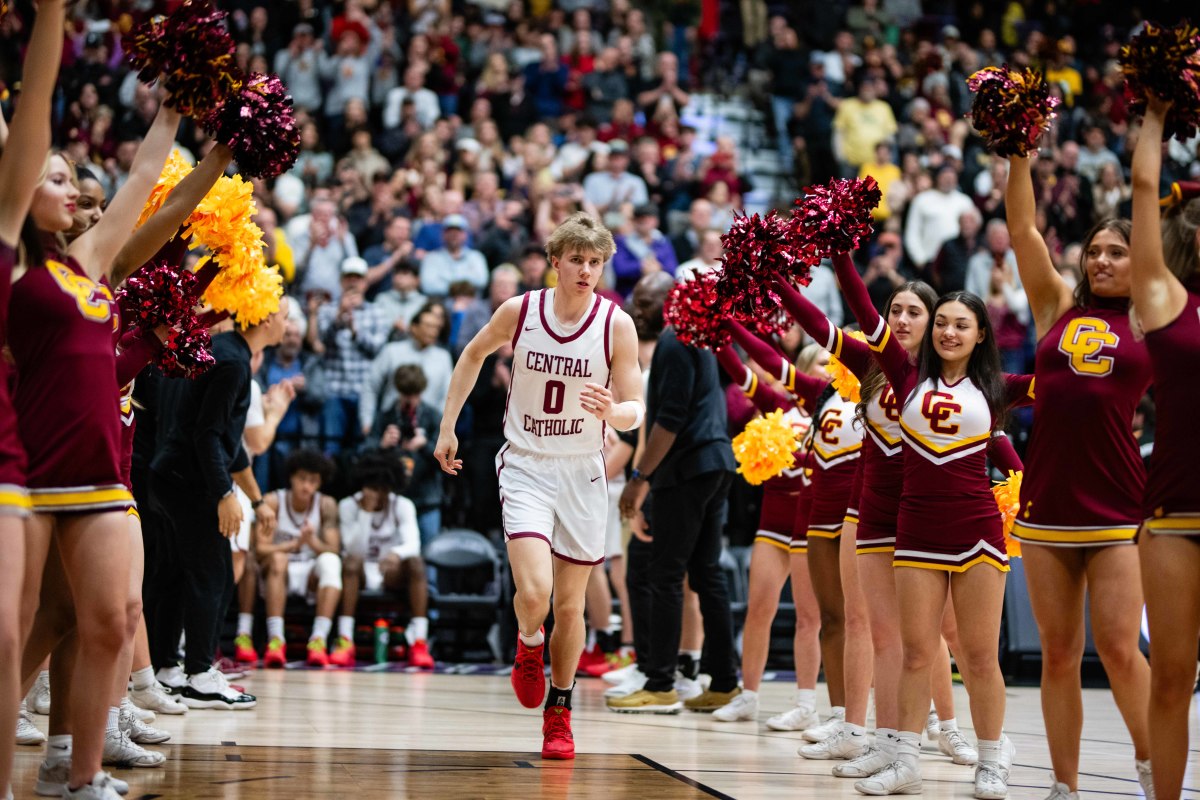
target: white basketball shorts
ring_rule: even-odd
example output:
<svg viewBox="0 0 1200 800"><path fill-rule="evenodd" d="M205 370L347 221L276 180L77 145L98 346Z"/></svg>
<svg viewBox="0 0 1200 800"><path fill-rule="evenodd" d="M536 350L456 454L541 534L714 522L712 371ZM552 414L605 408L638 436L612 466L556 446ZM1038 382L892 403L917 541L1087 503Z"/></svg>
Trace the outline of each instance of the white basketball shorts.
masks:
<svg viewBox="0 0 1200 800"><path fill-rule="evenodd" d="M570 563L593 566L604 562L610 501L602 453L598 449L595 453L579 456L545 456L518 449L506 443L496 458L505 540L534 537L547 541L554 556Z"/></svg>

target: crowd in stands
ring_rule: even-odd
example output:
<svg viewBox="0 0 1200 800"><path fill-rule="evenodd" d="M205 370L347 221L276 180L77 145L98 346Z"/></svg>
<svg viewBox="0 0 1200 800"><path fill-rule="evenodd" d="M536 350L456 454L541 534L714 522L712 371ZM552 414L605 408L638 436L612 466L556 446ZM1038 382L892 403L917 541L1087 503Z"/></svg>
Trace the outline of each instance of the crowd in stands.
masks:
<svg viewBox="0 0 1200 800"><path fill-rule="evenodd" d="M292 314L282 345L267 351L256 378L265 390L286 381L295 394L255 472L264 491L287 487L286 459L299 449L319 449L339 467L328 488L340 497L350 493L353 461L367 449L394 454L403 466L423 543L449 524L496 531L500 515L492 460L499 444L510 366L504 351L487 361L458 429L467 466L464 480L444 481L432 453L454 359L500 304L520 292L555 285L543 247L547 235L574 211L595 213L616 235L617 249L603 283L607 295L624 300L640 276L661 269L682 279L719 264L722 234L740 209L786 208L801 187L839 177L874 176L883 190L875 237L855 257L877 303L908 278L923 278L941 292L965 288L985 298L1009 370L1030 369L1033 331L1004 222L1005 161L988 156L964 116L971 106L965 78L981 67L1004 63L1041 68L1064 105L1035 165L1039 228L1065 276L1078 277L1079 239L1097 219L1129 215L1129 166L1138 129L1130 118L1115 57L1138 19L1135 7L1104 3L1103 24L1078 25L1078 9L1045 0L989 4L870 0L834 3L698 0L636 5L627 0L347 0L343 3L236 0L226 4L242 68L278 74L294 96L303 148L292 170L254 189L269 259L285 276ZM138 12L129 3L76 5L64 57L56 142L76 163L93 165L110 197L121 185L162 98L124 67L119 33ZM752 145L695 123L697 97L732 94L763 111L766 135ZM805 292L836 324L846 320L831 269L822 266ZM1200 178L1196 141L1168 144L1164 179ZM765 154L782 179L765 199L747 162ZM798 331L783 343L793 355L802 344ZM200 156L202 136L180 138ZM10 73L17 53L0 54Z"/></svg>

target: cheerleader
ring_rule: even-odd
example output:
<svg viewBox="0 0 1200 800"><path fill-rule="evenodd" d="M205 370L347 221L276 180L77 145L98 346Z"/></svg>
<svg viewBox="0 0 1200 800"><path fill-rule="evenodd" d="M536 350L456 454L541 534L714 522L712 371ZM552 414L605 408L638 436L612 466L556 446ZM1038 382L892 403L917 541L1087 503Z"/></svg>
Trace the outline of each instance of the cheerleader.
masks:
<svg viewBox="0 0 1200 800"><path fill-rule="evenodd" d="M0 159L0 346L6 341L10 291L17 258L15 246L31 207L51 143L51 102L61 58L64 0L48 0L39 5L24 63L24 80L19 107L13 118L11 133ZM10 732L0 738L0 791L9 792L14 741L11 733L16 726L20 696L20 652L34 609L22 609L26 535L31 503L26 488L26 455L18 431L18 422L8 390L10 377L7 359L0 359L0 730ZM54 215L61 219L69 218L69 194L63 188Z"/></svg>
<svg viewBox="0 0 1200 800"><path fill-rule="evenodd" d="M865 795L910 794L921 792L919 760L920 735L929 705L931 667L940 646L939 629L948 589L955 601L960 643L957 661L971 690L970 703L979 743L974 797L1004 799L1014 749L1003 733L1005 690L996 652L1008 562L1002 527L985 468L985 451L994 431L1001 428L1009 407L1031 401L1032 379L1028 376L1006 376L1001 369L998 350L985 306L975 294L954 291L939 299L915 365L872 304L866 288L849 259L838 259L834 268L849 304L867 333L867 341L899 401L900 429L904 445L904 481L896 524L894 564L904 663L899 684L899 725L896 760L870 777L858 781L854 787Z"/></svg>
<svg viewBox="0 0 1200 800"><path fill-rule="evenodd" d="M861 380L855 423L866 431L859 475L847 510L841 556L843 588L850 587L867 607L873 652L876 729L875 744L857 758L833 768L834 776L862 778L872 774L894 760L898 717L898 683L901 666L901 644L892 559L895 543L895 527L903 479L898 404L885 376L871 357L869 345L838 330L817 307L784 281L774 285L788 311L812 338L834 351L841 363ZM975 764L977 754L958 730L954 712L949 653L943 645L933 672L932 691L936 713L931 713L928 729L930 741L958 764ZM922 282L906 282L893 291L886 304L889 326L911 359L917 354L937 299L931 287ZM948 602L942 629L946 638L956 642L953 610ZM850 259L847 254L837 254L836 260Z"/></svg>
<svg viewBox="0 0 1200 800"><path fill-rule="evenodd" d="M803 533L795 528L798 504L805 489L805 459L798 457L796 466L765 483L758 531L752 544L746 617L743 628L742 665L743 692L712 715L718 721L755 721L759 707L758 694L769 651L771 626L777 611L781 591L790 574L795 614L793 648L796 683L795 708L771 718L767 726L802 730L820 724L816 713L815 688L820 668L819 631L820 620L803 545ZM799 439L808 431L810 421L787 395L759 381L729 346L717 351L718 362L730 378L763 414L781 409ZM798 371L818 379L824 372L824 363L816 361L821 349L811 344L798 358Z"/></svg>
<svg viewBox="0 0 1200 800"><path fill-rule="evenodd" d="M119 390L113 343L115 319L108 273L157 179L178 127L180 115L164 106L137 154L129 178L101 220L66 249L60 236L72 227L77 193L69 163L57 153L48 159L44 180L38 183L22 241L25 259L13 286L11 349L20 375L14 399L21 437L30 458L29 484L34 513L28 540L24 594L28 610L36 608L46 556L53 542L65 579L46 583L49 612L41 613L23 659L31 674L70 626L56 611L73 603L81 658L89 669L75 671L71 686L71 728L74 733L70 772L64 797L115 798L110 776L100 770L106 727L115 727L115 715L109 712L110 688L117 679L119 655L125 639L131 552L125 511L132 499L121 479Z"/></svg>
<svg viewBox="0 0 1200 800"><path fill-rule="evenodd" d="M1130 225L1126 220L1103 220L1083 240L1081 259L1082 280L1073 291L1059 275L1035 223L1035 203L1029 158L1011 157L1006 194L1007 222L1038 337L1035 371L1039 386L1014 537L1021 541L1026 579L1042 647L1041 701L1053 769L1050 800L1076 797L1083 715L1080 673L1085 641L1085 597L1090 613L1093 638L1134 746L1137 774L1146 796L1152 796L1147 713L1151 670L1139 649L1142 598L1137 551L1132 546L1139 525L1145 474L1131 417L1151 380L1149 354L1129 327Z"/></svg>
<svg viewBox="0 0 1200 800"><path fill-rule="evenodd" d="M1200 631L1200 485L1196 482L1195 458L1200 449L1200 430L1195 421L1195 402L1200 386L1200 185L1174 186L1161 220L1158 197L1164 120L1169 107L1151 96L1133 159L1133 224L1131 237L1132 297L1137 321L1144 332L1152 369L1157 413L1155 447L1150 460L1143 505L1145 535L1139 538L1140 564L1150 630L1151 689L1149 699L1149 738L1155 796L1160 800L1178 800L1188 761L1189 709L1195 681L1197 642Z"/></svg>
<svg viewBox="0 0 1200 800"><path fill-rule="evenodd" d="M811 744L801 745L797 754L810 759L856 759L866 750L865 724L871 681L870 635L863 598L844 591L840 559L842 527L849 504L862 447L862 431L853 424L854 404L842 398L827 377L815 378L798 372L772 348L737 323L727 322L735 341L765 370L778 373L782 385L812 418L811 446L813 461L812 485L799 502L791 549L807 553L809 572L820 613L820 643L832 710L831 717L824 723L805 730L803 736ZM840 347L825 348L838 356Z"/></svg>

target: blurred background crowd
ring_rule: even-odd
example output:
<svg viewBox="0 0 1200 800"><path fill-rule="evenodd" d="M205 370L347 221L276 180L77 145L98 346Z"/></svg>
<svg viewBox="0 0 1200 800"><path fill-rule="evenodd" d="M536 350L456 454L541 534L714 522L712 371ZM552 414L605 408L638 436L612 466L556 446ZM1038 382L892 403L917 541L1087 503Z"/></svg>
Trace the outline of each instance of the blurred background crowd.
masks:
<svg viewBox="0 0 1200 800"><path fill-rule="evenodd" d="M467 480L442 483L432 452L454 358L500 303L518 293L555 284L542 245L555 226L578 209L597 214L617 235L618 251L606 269L605 292L624 299L641 275L660 269L681 277L716 266L733 213L787 208L803 186L837 177L874 176L884 191L875 238L855 258L879 303L903 280L919 276L941 292L965 288L986 299L1009 371L1031 370L1032 326L1004 223L1005 161L988 155L964 118L971 104L965 78L980 67L1004 63L1041 68L1064 105L1035 165L1038 223L1064 275L1078 277L1079 239L1100 218L1129 215L1129 161L1139 129L1129 118L1116 57L1143 15L1136 4L1086 1L924 2L917 0L674 0L636 5L626 0L270 0L225 2L242 69L278 73L293 95L302 129L302 153L292 170L269 183L256 182L257 222L295 300L284 343L267 354L257 377L264 389L287 381L296 392L269 453L255 464L263 490L284 485L283 459L298 447L317 447L345 464L365 447L393 450L404 462L425 538L445 524L492 532L500 527L492 458L499 446L510 368L505 350L487 361L460 424ZM119 34L145 15L169 9L146 0L92 0L76 4L68 31L56 117L56 144L101 175L108 198L121 185L161 100L124 65ZM1200 178L1199 140L1166 144L1165 179ZM820 268L806 293L838 324L847 319L830 269ZM18 36L0 40L0 76L11 94L20 88ZM203 155L203 134L185 133L179 144L193 158ZM19 0L1 24L11 29L32 16ZM1028 419L1016 418L1012 432L1020 450ZM798 330L782 344L794 355L803 343ZM752 517L746 531L730 530L735 544L754 534Z"/></svg>

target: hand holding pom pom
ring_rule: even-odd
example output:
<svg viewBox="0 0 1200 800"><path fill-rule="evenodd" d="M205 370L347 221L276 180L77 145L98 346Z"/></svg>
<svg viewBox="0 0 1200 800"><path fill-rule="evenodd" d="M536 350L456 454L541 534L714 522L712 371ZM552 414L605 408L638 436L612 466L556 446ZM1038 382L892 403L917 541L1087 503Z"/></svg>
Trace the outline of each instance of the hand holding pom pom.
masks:
<svg viewBox="0 0 1200 800"><path fill-rule="evenodd" d="M232 149L240 172L251 177L267 179L274 178L292 166L299 153L300 135L294 114L292 100L278 77L255 73L247 77L242 87L202 121L202 126L212 137Z"/></svg>
<svg viewBox="0 0 1200 800"><path fill-rule="evenodd" d="M798 445L792 425L783 418L783 412L777 409L763 417L752 420L732 442L735 457L739 464L737 471L752 485L757 485L777 476L786 469L792 468L795 464L794 452Z"/></svg>
<svg viewBox="0 0 1200 800"><path fill-rule="evenodd" d="M832 179L827 186L811 186L806 189L806 195L795 202L794 217L796 233L810 263L819 263L820 259L836 253L848 253L856 249L862 240L869 238L873 231L873 211L883 198L875 179L868 177L864 179Z"/></svg>
<svg viewBox="0 0 1200 800"><path fill-rule="evenodd" d="M132 30L123 40L129 61L143 82L150 83L161 77L170 96L165 102L183 114L200 117L214 109L225 95L237 89L241 81L234 62L235 42L224 27L225 13L214 9L204 0L187 0L169 17L155 17Z"/></svg>
<svg viewBox="0 0 1200 800"><path fill-rule="evenodd" d="M860 379L852 372L835 356L831 355L826 367L826 371L834 388L844 400L858 404L861 400ZM866 341L866 336L860 331L852 331L849 336L860 341Z"/></svg>
<svg viewBox="0 0 1200 800"><path fill-rule="evenodd" d="M206 327L199 327L194 311L201 289L196 275L169 262L159 262L144 267L127 281L125 287L117 294L123 322L149 331L164 325L170 329L158 363L166 375L174 377L196 377L213 364L213 358L209 350L211 343Z"/></svg>
<svg viewBox="0 0 1200 800"><path fill-rule="evenodd" d="M693 347L717 349L729 343L731 336L721 323L728 312L728 302L720 297L717 290L718 275L711 271L700 275L694 280L677 284L668 295L664 303L663 315L665 323L673 327L680 342Z"/></svg>
<svg viewBox="0 0 1200 800"><path fill-rule="evenodd" d="M750 325L775 318L781 313L780 299L772 287L773 280L790 279L803 286L810 282L809 270L821 260L811 253L796 245L792 220L773 211L764 217L757 214L752 216L736 215L729 231L722 236L724 250L717 288L718 295L736 320Z"/></svg>
<svg viewBox="0 0 1200 800"><path fill-rule="evenodd" d="M1194 136L1200 123L1200 31L1184 21L1171 29L1150 23L1121 50L1120 65L1126 81L1126 95L1130 102L1130 113L1136 115L1144 114L1149 95L1171 104L1164 127L1164 138L1174 136L1182 142Z"/></svg>
<svg viewBox="0 0 1200 800"><path fill-rule="evenodd" d="M988 67L974 73L967 81L968 88L975 93L971 114L973 125L983 137L989 150L1003 157L1025 157L1037 150L1039 140L1050 127L1060 100L1049 95L1049 89L1042 75L1032 69L1016 70L1005 67Z"/></svg>
<svg viewBox="0 0 1200 800"><path fill-rule="evenodd" d="M1020 542L1011 536L1020 505L1020 491L1023 474L1021 471L1009 471L1007 480L994 486L993 491L999 509L1003 519L1004 533L1007 550L1007 554L1011 557L1017 557L1021 556L1020 547Z"/></svg>

